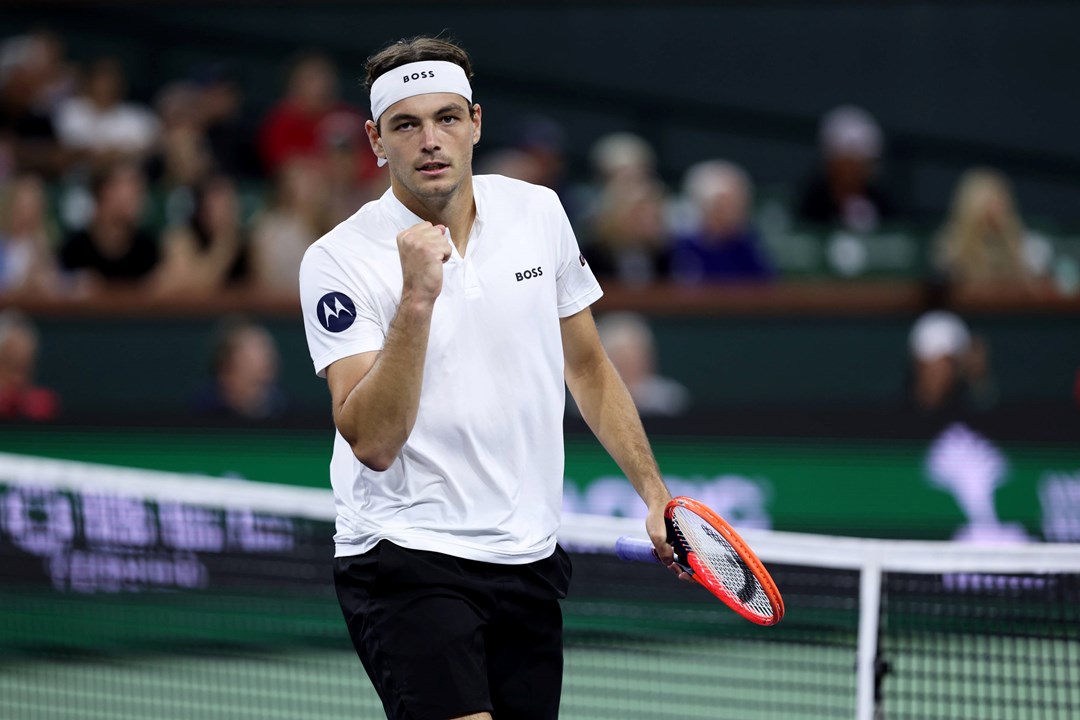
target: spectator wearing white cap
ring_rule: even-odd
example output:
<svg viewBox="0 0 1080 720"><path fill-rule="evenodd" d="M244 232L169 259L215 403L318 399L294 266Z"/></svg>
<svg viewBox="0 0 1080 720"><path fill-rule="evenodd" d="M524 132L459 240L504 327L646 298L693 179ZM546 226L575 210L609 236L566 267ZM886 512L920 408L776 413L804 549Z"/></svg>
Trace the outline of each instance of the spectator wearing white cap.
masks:
<svg viewBox="0 0 1080 720"><path fill-rule="evenodd" d="M863 109L852 106L841 106L823 116L820 132L820 142L823 164L817 175L805 187L798 206L798 214L802 220L819 225L840 226L858 232L871 232L894 213L893 203L876 180L877 162L881 155L883 140L881 129L872 116Z"/></svg>
<svg viewBox="0 0 1080 720"><path fill-rule="evenodd" d="M912 364L911 399L919 410L930 412L950 412L985 409L996 400L996 392L990 371L986 343L978 336L973 334L964 320L954 312L946 308L946 295L950 288L944 284L933 284L929 287L927 309L914 323L908 337L909 350Z"/></svg>

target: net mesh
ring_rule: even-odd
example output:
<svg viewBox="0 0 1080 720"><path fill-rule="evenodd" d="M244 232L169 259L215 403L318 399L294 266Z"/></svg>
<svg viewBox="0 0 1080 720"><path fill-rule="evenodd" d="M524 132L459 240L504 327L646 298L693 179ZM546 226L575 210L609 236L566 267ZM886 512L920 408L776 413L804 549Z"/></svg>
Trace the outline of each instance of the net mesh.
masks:
<svg viewBox="0 0 1080 720"><path fill-rule="evenodd" d="M882 589L882 630L879 652L884 672L882 702L886 718L901 720L926 720L1032 718L1060 719L1080 717L1080 576L1073 574L1032 575L1028 574L972 573L925 574L895 573L885 576Z"/></svg>
<svg viewBox="0 0 1080 720"><path fill-rule="evenodd" d="M335 600L331 577L332 502L282 494L282 489L191 478L52 464L8 465L0 456L0 718L189 718L381 718L381 707L352 649ZM852 554L843 541L800 538L794 550L771 550L771 533L743 534L765 562L785 598L787 616L776 627L761 627L741 619L700 587L677 582L656 565L622 563L607 550L624 528L641 533L641 522L570 517L562 538L575 564L571 595L564 603L566 658L561 718L827 719L857 717L860 598L866 582L857 563L821 559ZM885 572L874 616L879 619L874 678L877 711L886 718L1070 718L1080 716L1080 593L1076 563L1031 574L988 571L986 556L971 564L959 558L947 572Z"/></svg>

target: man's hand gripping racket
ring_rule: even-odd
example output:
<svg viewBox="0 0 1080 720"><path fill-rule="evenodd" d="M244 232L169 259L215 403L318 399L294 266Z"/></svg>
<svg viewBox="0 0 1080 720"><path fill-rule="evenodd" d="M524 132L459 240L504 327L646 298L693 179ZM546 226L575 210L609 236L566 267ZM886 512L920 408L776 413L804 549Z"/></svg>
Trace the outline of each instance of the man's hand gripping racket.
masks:
<svg viewBox="0 0 1080 720"><path fill-rule="evenodd" d="M674 549L676 562L680 568L744 618L761 625L775 625L784 615L783 600L766 568L729 524L707 507L692 499L680 496L669 501L664 513L668 541ZM652 542L625 536L616 541L616 553L624 560L655 562L660 560Z"/></svg>

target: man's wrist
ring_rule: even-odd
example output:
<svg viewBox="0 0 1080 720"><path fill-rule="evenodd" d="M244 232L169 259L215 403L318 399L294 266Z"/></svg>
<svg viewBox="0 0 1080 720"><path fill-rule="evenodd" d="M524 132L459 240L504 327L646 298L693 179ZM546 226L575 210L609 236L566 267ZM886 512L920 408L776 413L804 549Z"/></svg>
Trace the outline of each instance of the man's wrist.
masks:
<svg viewBox="0 0 1080 720"><path fill-rule="evenodd" d="M406 290L402 294L398 312L404 312L410 315L419 316L430 315L433 311L436 298L431 298Z"/></svg>

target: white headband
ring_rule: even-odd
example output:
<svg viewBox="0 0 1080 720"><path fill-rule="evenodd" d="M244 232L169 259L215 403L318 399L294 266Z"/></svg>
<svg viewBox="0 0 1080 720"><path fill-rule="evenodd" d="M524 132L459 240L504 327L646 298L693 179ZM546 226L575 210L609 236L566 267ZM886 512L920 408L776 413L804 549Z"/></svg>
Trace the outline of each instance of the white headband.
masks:
<svg viewBox="0 0 1080 720"><path fill-rule="evenodd" d="M471 105L472 99L471 86L463 68L455 63L444 61L423 61L403 65L386 72L375 80L370 90L371 110L371 118L377 123L384 112L392 105L404 99L418 95L436 93L453 93L463 96ZM378 165L383 166L387 161L383 158L379 158Z"/></svg>

